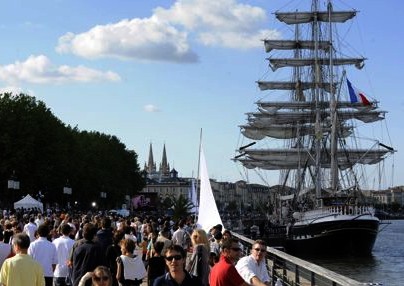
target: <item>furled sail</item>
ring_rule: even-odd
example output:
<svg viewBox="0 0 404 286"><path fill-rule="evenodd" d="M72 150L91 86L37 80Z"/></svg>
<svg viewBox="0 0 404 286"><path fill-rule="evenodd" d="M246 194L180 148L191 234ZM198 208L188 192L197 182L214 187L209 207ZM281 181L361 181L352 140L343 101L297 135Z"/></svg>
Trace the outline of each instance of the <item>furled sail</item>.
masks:
<svg viewBox="0 0 404 286"><path fill-rule="evenodd" d="M327 51L329 50L331 45L329 41L323 41L316 43L314 41L308 40L272 40L266 39L268 40L264 40L265 50L267 53L275 49L278 50L288 50L303 49L314 50L315 48Z"/></svg>
<svg viewBox="0 0 404 286"><path fill-rule="evenodd" d="M311 82L286 82L276 81L278 82L270 81L257 81L258 87L262 90L305 90L310 89L315 87L315 83ZM323 82L318 84L319 86L325 90L325 91L330 92L330 83L326 82ZM337 86L336 84L333 84L335 90Z"/></svg>
<svg viewBox="0 0 404 286"><path fill-rule="evenodd" d="M289 67L296 67L313 66L317 64L324 65L330 65L331 62L329 58L317 58L319 59L311 58L268 58L270 65L271 69L275 72L278 68ZM332 64L336 66L343 65L355 65L359 69L363 68L365 58L336 58L332 60Z"/></svg>
<svg viewBox="0 0 404 286"><path fill-rule="evenodd" d="M269 169L273 170L280 169L295 169L303 165L308 166L312 166L316 163L314 151L311 149L301 149L297 148L295 149L254 149L244 150L245 158L240 160L244 165L248 165L251 169L252 166L264 169ZM390 150L372 149L340 149L337 153L337 158L340 169L350 168L356 164L375 164L380 162L389 151ZM321 155L320 163L323 168L330 168L330 149L323 149Z"/></svg>
<svg viewBox="0 0 404 286"><path fill-rule="evenodd" d="M276 12L275 15L278 20L287 24L300 24L313 22L315 20L323 22L335 22L342 23L352 18L356 15L356 11L334 11L330 13L329 11L318 11L316 12Z"/></svg>
<svg viewBox="0 0 404 286"><path fill-rule="evenodd" d="M315 135L316 130L314 125L305 125L301 126L291 125L273 125L266 127L257 127L246 125L241 125L241 131L244 136L253 140L260 140L269 137L279 139L287 139L296 138L299 136ZM341 134L341 138L345 138L351 135L353 127L351 126L345 126L340 129ZM321 129L323 134L330 133L331 131L331 126L322 126Z"/></svg>
<svg viewBox="0 0 404 286"><path fill-rule="evenodd" d="M314 123L316 120L316 114L311 111L294 111L289 112L263 113L262 112L248 113L247 112L249 124L255 126L259 127L266 126L269 124L283 124L310 123ZM351 119L356 119L366 123L369 123L381 120L383 120L385 115L386 111L381 111L375 110L363 112L364 111L356 111L343 111L338 114L339 121L345 121ZM322 121L330 121L330 112L321 112L320 117Z"/></svg>

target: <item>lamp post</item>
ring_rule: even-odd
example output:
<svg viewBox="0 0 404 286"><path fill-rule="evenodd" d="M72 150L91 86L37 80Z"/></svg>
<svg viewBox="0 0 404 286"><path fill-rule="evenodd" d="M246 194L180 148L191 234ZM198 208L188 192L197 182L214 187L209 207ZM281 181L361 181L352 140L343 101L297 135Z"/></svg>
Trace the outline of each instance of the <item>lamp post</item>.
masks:
<svg viewBox="0 0 404 286"><path fill-rule="evenodd" d="M20 183L17 178L15 174L15 173L14 169L13 172L9 180L8 181L8 189L12 190L10 191L11 195L10 196L11 201L10 204L10 209L13 209L14 195L20 188Z"/></svg>

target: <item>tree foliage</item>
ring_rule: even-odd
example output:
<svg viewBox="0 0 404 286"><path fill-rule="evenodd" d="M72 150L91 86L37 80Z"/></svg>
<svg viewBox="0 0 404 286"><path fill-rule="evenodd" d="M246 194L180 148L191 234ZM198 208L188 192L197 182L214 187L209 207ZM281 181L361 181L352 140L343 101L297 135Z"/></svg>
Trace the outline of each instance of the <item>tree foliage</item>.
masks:
<svg viewBox="0 0 404 286"><path fill-rule="evenodd" d="M187 198L180 194L177 198L173 196L172 200L173 206L172 204L173 212L173 219L174 221L178 221L179 219L189 217L187 216L191 215L191 211L193 207L193 203Z"/></svg>
<svg viewBox="0 0 404 286"><path fill-rule="evenodd" d="M100 193L104 192L108 195L103 204L112 208L123 202L125 195L133 195L142 189L145 183L140 174L137 154L131 150L127 150L126 146L115 136L103 134L95 131L81 131L66 125L53 115L43 102L37 100L33 97L23 94L15 95L3 93L0 97L0 191L4 191L6 195L11 193L7 188L7 181L14 172L20 183L21 189L17 195L21 196L28 193L35 196L40 190L44 197L44 201L50 203L66 201L78 201L84 209L92 200L100 201ZM72 188L73 192L71 196L63 195L63 187L68 184Z"/></svg>

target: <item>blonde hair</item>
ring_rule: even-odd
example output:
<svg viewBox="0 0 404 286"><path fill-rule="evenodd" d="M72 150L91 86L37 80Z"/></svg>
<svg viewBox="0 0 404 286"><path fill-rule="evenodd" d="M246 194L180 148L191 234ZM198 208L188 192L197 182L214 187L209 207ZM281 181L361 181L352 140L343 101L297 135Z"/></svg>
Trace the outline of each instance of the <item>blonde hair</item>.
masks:
<svg viewBox="0 0 404 286"><path fill-rule="evenodd" d="M202 229L194 229L191 235L191 239L192 243L193 246L201 244L205 246L208 250L210 250L210 246L206 232Z"/></svg>

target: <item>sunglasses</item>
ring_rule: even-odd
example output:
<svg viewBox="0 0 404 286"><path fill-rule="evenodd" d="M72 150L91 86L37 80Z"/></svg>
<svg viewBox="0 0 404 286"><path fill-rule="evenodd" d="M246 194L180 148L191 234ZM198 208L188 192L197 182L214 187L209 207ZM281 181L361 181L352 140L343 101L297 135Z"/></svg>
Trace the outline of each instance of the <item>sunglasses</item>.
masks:
<svg viewBox="0 0 404 286"><path fill-rule="evenodd" d="M177 262L178 261L182 259L182 256L180 255L174 255L172 256L166 256L165 259L169 261L172 261L174 258Z"/></svg>
<svg viewBox="0 0 404 286"><path fill-rule="evenodd" d="M242 249L238 247L231 247L230 249L237 252L241 251Z"/></svg>
<svg viewBox="0 0 404 286"><path fill-rule="evenodd" d="M266 249L256 248L254 248L255 251L260 252L266 252Z"/></svg>
<svg viewBox="0 0 404 286"><path fill-rule="evenodd" d="M103 281L108 281L109 279L109 277L108 276L104 276L98 277L100 276L94 276L93 279L98 282Z"/></svg>

